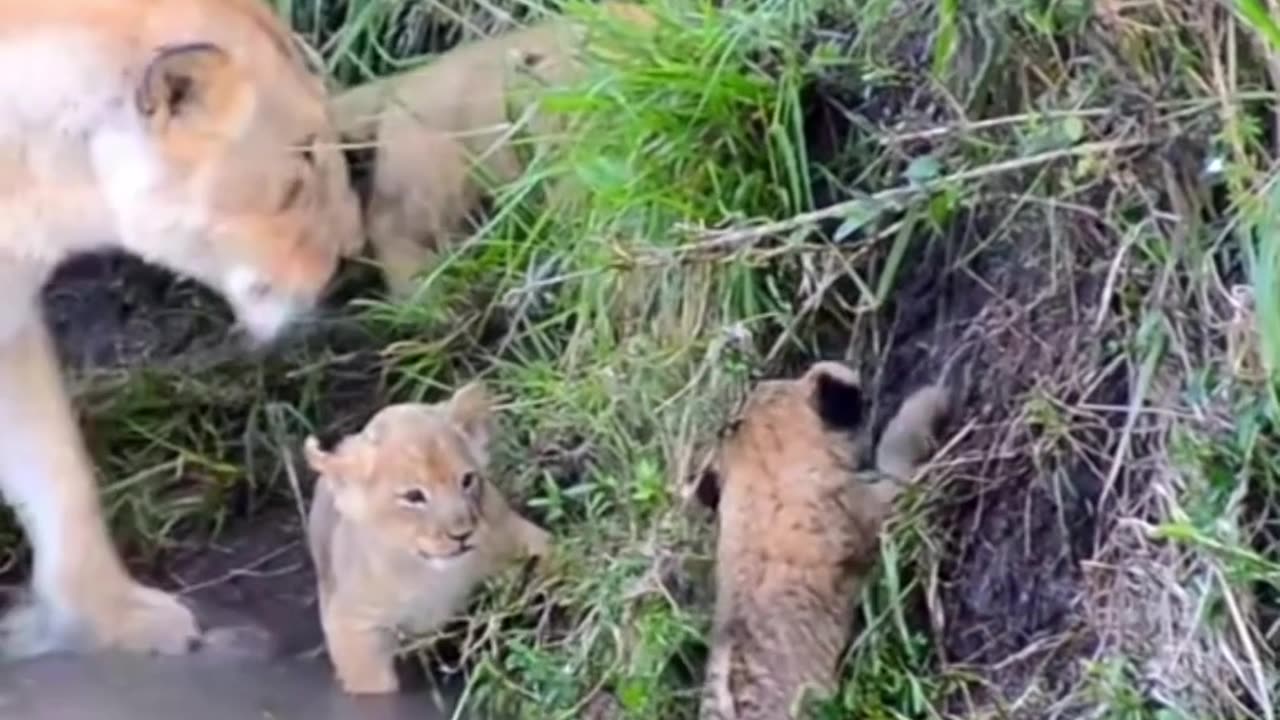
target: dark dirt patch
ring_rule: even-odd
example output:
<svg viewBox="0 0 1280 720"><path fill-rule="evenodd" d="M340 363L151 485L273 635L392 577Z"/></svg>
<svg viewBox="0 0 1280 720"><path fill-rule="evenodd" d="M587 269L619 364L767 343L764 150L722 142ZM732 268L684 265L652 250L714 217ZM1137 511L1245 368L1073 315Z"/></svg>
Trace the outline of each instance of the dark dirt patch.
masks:
<svg viewBox="0 0 1280 720"><path fill-rule="evenodd" d="M1079 678L1078 659L1092 655L1096 645L1081 605L1088 587L1082 564L1094 558L1111 520L1099 503L1123 412L1097 410L1124 407L1129 396L1124 364L1113 363L1114 319L1094 327L1103 290L1108 239L1102 229L1075 218L1057 217L1056 226L1065 228L1050 258L1044 230L1049 210L1027 211L1008 219L1004 208L994 207L956 217L941 236L922 231L904 260L889 303L874 318L845 316L837 308L855 306L858 295L853 283L839 282L831 292L844 302L829 302L813 319L809 340L817 350L810 356L784 358L782 373L795 372L817 358L849 358L862 370L873 403L872 432L877 437L905 397L920 385L945 377L956 387L960 405L948 432L968 432L949 452L932 495L931 525L941 544L932 555L939 587L936 596L912 601L913 622L932 629L941 668L981 677L949 698L947 710L962 717L977 709L1010 702L1034 686L1047 703L1062 697Z"/></svg>
<svg viewBox="0 0 1280 720"><path fill-rule="evenodd" d="M1016 697L1035 682L1052 699L1075 678L1075 660L1093 647L1078 606L1085 588L1081 562L1092 558L1100 525L1097 505L1110 452L1109 432L1117 413L1080 422L1079 405L1123 406L1128 395L1123 371L1100 376L1107 363L1107 328L1091 328L1102 284L1097 228L1076 227L1058 244L1059 262L1044 257L1043 218L1025 217L999 242L989 242L990 223L957 223L950 237L929 250L903 282L892 309L895 320L879 383L884 388L880 422L884 422L905 393L951 366L950 379L959 383L964 397L958 427L972 422L972 430L951 452L956 464L942 474L944 484L935 491L935 524L947 544L940 557L938 605L929 615L942 621L934 630L944 666L977 666L987 684L985 690L971 689L965 701L980 705ZM990 245L963 263L956 259L984 237Z"/></svg>
<svg viewBox="0 0 1280 720"><path fill-rule="evenodd" d="M165 563L169 580L202 610L202 619L214 626L233 626L247 620L270 631L273 654L294 655L316 649L323 641L316 604L314 572L304 541L304 529L296 510L280 505L264 511L249 522L237 523L213 543L180 551Z"/></svg>
<svg viewBox="0 0 1280 720"><path fill-rule="evenodd" d="M130 367L187 354L213 350L227 342L231 316L224 302L192 281L179 279L165 271L119 253L101 253L76 257L61 266L44 291L45 314L65 364L80 370L108 367Z"/></svg>

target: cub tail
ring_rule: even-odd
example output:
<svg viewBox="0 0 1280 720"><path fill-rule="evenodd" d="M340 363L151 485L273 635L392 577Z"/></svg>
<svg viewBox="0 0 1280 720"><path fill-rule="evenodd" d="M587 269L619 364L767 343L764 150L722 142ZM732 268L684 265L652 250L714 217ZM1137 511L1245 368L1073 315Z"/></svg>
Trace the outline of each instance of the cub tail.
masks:
<svg viewBox="0 0 1280 720"><path fill-rule="evenodd" d="M879 472L899 484L910 481L921 463L925 461L935 451L938 432L950 413L952 402L950 394L945 387L939 384L929 384L910 394L886 427L876 449L876 467Z"/></svg>

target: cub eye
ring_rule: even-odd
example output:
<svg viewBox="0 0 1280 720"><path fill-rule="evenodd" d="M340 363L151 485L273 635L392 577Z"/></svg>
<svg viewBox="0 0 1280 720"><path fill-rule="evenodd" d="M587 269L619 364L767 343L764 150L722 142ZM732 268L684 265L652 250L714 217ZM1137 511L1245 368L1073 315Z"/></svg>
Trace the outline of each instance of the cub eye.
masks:
<svg viewBox="0 0 1280 720"><path fill-rule="evenodd" d="M426 494L420 489L415 488L400 493L400 500L404 503L409 505L420 506L426 505L428 501Z"/></svg>
<svg viewBox="0 0 1280 720"><path fill-rule="evenodd" d="M461 485L464 490L469 491L473 489L478 484L479 480L478 474L474 472L465 472L461 478Z"/></svg>

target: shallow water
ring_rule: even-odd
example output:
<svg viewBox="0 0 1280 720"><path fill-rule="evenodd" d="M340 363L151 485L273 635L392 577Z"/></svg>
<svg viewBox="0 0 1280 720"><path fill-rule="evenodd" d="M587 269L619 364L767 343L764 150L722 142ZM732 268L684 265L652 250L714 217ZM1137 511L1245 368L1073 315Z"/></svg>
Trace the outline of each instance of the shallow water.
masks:
<svg viewBox="0 0 1280 720"><path fill-rule="evenodd" d="M329 667L324 659L308 660L247 661L194 655L164 659L125 655L102 655L78 657L50 657L33 661L0 665L0 720L452 720L452 712L444 703L456 699L456 687L443 690L444 698L429 690L418 690L392 696L355 698L342 694L332 682Z"/></svg>

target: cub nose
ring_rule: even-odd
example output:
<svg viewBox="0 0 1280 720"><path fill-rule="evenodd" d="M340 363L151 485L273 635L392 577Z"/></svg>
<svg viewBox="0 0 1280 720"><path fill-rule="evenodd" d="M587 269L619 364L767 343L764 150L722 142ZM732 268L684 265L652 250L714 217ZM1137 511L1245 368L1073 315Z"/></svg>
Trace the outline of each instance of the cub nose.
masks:
<svg viewBox="0 0 1280 720"><path fill-rule="evenodd" d="M447 534L450 539L461 544L466 542L472 535L472 530L466 530L464 531L448 531Z"/></svg>

